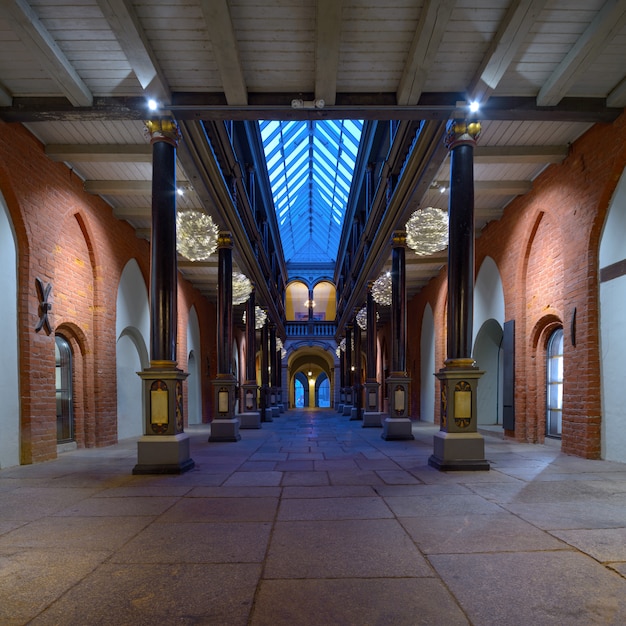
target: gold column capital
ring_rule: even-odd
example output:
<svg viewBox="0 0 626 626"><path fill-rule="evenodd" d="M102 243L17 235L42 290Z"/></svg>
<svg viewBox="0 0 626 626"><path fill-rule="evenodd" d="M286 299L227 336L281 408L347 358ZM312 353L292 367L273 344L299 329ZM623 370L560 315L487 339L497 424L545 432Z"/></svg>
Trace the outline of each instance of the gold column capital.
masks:
<svg viewBox="0 0 626 626"><path fill-rule="evenodd" d="M481 131L481 125L479 121L470 119L453 119L448 123L446 135L444 141L447 149L451 150L461 144L468 144L475 146Z"/></svg>
<svg viewBox="0 0 626 626"><path fill-rule="evenodd" d="M395 230L392 235L392 247L396 248L399 247L406 247L407 233L405 230Z"/></svg>
<svg viewBox="0 0 626 626"><path fill-rule="evenodd" d="M230 231L219 231L217 241L217 248L233 248L234 245L232 235Z"/></svg>
<svg viewBox="0 0 626 626"><path fill-rule="evenodd" d="M157 119L144 121L145 127L145 132L149 139L151 144L163 141L177 147L181 138L181 134L177 123L173 119L167 118L161 118Z"/></svg>

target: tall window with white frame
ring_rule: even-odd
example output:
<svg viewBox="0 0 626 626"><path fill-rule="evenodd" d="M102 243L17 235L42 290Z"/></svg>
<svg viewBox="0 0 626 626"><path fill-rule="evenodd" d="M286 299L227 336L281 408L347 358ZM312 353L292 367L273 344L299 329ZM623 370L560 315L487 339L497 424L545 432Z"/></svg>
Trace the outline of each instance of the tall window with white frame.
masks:
<svg viewBox="0 0 626 626"><path fill-rule="evenodd" d="M74 440L74 426L72 392L72 357L71 348L67 340L60 335L56 335L55 340L56 372L56 401L57 423L57 443L62 443L69 442Z"/></svg>
<svg viewBox="0 0 626 626"><path fill-rule="evenodd" d="M560 438L562 433L562 410L563 388L563 329L561 328L554 331L549 338L547 346L547 383L546 420L546 437Z"/></svg>

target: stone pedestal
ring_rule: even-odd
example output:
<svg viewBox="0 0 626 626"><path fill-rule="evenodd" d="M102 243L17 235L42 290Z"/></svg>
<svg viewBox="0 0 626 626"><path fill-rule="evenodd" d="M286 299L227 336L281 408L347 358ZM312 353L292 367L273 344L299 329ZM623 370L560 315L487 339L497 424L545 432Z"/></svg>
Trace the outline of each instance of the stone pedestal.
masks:
<svg viewBox="0 0 626 626"><path fill-rule="evenodd" d="M240 429L261 429L261 415L257 408L257 396L258 388L255 382L248 382L242 385L243 395L242 401L243 403L243 411L237 415L240 423Z"/></svg>
<svg viewBox="0 0 626 626"><path fill-rule="evenodd" d="M382 423L383 430L381 437L386 440L410 440L415 438L412 432L412 424L408 414L408 405L410 380L404 373L394 373L387 380L390 409L389 416L384 419Z"/></svg>
<svg viewBox="0 0 626 626"><path fill-rule="evenodd" d="M477 431L477 391L478 379L485 373L476 367L450 366L442 369L436 375L441 382L441 421L440 432L434 436L433 453L428 461L431 466L444 471L465 471L469 470L482 471L491 469L484 457L484 439Z"/></svg>
<svg viewBox="0 0 626 626"><path fill-rule="evenodd" d="M379 402L378 397L380 384L377 381L368 379L365 384L365 408L363 412L363 422L362 427L366 428L371 427L382 427L382 420L383 414L378 410Z"/></svg>
<svg viewBox="0 0 626 626"><path fill-rule="evenodd" d="M184 432L183 405L183 382L189 375L175 367L175 363L164 362L162 366L154 365L138 374L143 379L144 415L144 436L138 440L138 461L133 470L133 474L180 474L194 467L194 462L190 457L190 447L189 438Z"/></svg>
<svg viewBox="0 0 626 626"><path fill-rule="evenodd" d="M208 440L210 442L233 442L238 441L242 438L239 432L240 423L239 419L235 417L236 381L233 375L225 375L213 381L214 389L214 418L211 424L211 433Z"/></svg>
<svg viewBox="0 0 626 626"><path fill-rule="evenodd" d="M386 415L380 412L364 411L363 415L363 419L362 428L382 428L382 421L384 417L388 417Z"/></svg>

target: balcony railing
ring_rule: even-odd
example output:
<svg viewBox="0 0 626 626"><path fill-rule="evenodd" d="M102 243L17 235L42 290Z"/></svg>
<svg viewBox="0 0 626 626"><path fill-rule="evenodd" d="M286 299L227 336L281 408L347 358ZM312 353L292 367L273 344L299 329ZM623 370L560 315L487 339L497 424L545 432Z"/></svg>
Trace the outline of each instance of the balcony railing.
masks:
<svg viewBox="0 0 626 626"><path fill-rule="evenodd" d="M288 338L303 337L334 337L336 332L336 322L308 321L303 322L285 322L286 334Z"/></svg>

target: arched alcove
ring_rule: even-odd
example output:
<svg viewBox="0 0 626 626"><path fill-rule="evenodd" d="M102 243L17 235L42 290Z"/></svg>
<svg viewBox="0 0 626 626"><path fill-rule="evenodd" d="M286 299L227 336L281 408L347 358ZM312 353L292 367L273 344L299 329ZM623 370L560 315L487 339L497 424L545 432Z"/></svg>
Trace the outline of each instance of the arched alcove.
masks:
<svg viewBox="0 0 626 626"><path fill-rule="evenodd" d="M601 454L604 459L613 461L626 462L626 421L624 417L623 384L623 356L626 351L626 326L624 322L624 303L626 299L626 274L616 275L605 273L603 278L603 269L617 264L626 260L626 248L623 243L626 232L626 170L621 177L610 204L602 234L599 251L599 265L601 280L599 288L600 310L599 323L602 408Z"/></svg>
<svg viewBox="0 0 626 626"><path fill-rule="evenodd" d="M3 358L0 362L0 391L3 409L0 413L0 468L18 465L20 461L20 415L19 370L17 308L17 247L11 220L3 197L0 192L0 293L4 294L0 301L0 317L4 327L0 335L0 349Z"/></svg>
<svg viewBox="0 0 626 626"><path fill-rule="evenodd" d="M420 358L421 370L420 390L420 420L427 422L434 422L436 380L434 375L435 369L435 341L434 318L432 308L427 304L425 308L422 323L420 346Z"/></svg>
<svg viewBox="0 0 626 626"><path fill-rule="evenodd" d="M144 434L144 423L142 382L137 372L149 366L149 357L148 350L150 331L150 319L148 293L142 273L135 259L130 259L121 274L116 297L116 337L117 423L118 439L134 437Z"/></svg>
<svg viewBox="0 0 626 626"><path fill-rule="evenodd" d="M187 330L187 341L188 357L187 368L188 374L187 381L187 395L188 399L187 414L187 424L198 424L202 423L201 370L202 356L200 338L200 327L197 312L193 305L189 312Z"/></svg>

